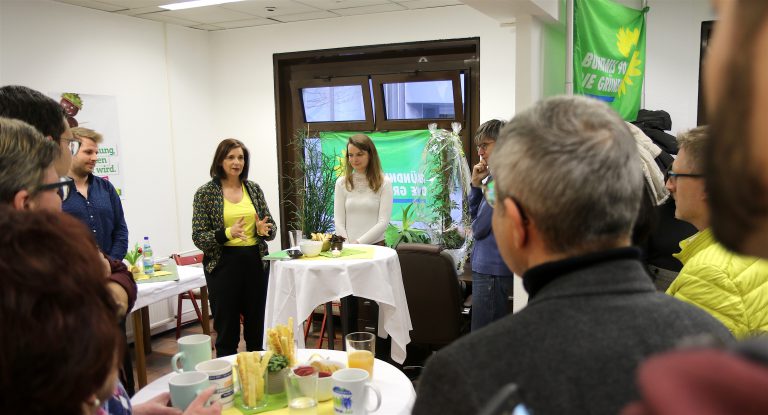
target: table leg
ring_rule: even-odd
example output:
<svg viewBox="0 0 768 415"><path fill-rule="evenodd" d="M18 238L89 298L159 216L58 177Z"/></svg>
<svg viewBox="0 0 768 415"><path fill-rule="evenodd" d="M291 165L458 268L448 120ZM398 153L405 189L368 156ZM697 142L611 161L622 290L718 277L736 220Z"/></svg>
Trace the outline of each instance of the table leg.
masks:
<svg viewBox="0 0 768 415"><path fill-rule="evenodd" d="M208 297L208 293L207 286L201 286L200 289L202 308L202 325L203 333L210 336L210 319Z"/></svg>
<svg viewBox="0 0 768 415"><path fill-rule="evenodd" d="M144 345L143 349L145 354L148 355L152 353L151 335L150 328L150 321L148 307L141 308L141 313L143 333L143 339L145 339Z"/></svg>
<svg viewBox="0 0 768 415"><path fill-rule="evenodd" d="M328 330L328 340L329 350L335 350L335 339L334 320L333 315L332 302L327 302L325 305L326 318L326 322Z"/></svg>
<svg viewBox="0 0 768 415"><path fill-rule="evenodd" d="M132 314L134 326L134 345L136 357L136 369L138 380L138 386L137 390L142 388L147 384L146 361L146 357L144 353L144 329L143 312L148 307L144 307L139 310L135 310Z"/></svg>

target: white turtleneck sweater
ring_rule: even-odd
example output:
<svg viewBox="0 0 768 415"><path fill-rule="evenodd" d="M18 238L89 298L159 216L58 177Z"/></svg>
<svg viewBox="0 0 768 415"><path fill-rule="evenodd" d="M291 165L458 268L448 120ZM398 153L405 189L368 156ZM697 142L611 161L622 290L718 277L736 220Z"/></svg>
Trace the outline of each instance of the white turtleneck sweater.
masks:
<svg viewBox="0 0 768 415"><path fill-rule="evenodd" d="M375 192L369 187L366 175L353 171L354 190L348 191L345 184L346 176L338 178L335 186L334 209L335 233L345 237L351 243L371 244L384 240L384 233L391 217L393 201L393 192L391 180L385 176L379 190Z"/></svg>

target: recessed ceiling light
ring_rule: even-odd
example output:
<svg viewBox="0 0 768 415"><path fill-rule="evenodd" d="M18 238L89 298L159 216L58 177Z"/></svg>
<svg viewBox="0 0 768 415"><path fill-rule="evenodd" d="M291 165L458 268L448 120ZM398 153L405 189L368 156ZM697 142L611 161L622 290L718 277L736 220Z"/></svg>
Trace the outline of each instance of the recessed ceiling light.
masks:
<svg viewBox="0 0 768 415"><path fill-rule="evenodd" d="M157 7L163 8L169 10L178 10L185 9L208 6L229 3L242 1L244 0L195 0L193 1L181 2L168 4L159 6Z"/></svg>

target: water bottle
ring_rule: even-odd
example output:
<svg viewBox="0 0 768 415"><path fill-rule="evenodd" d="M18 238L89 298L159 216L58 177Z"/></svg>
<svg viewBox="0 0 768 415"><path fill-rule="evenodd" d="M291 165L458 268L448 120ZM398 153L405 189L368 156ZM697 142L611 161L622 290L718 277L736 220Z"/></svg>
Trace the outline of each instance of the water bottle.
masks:
<svg viewBox="0 0 768 415"><path fill-rule="evenodd" d="M154 271L154 262L152 249L150 245L149 238L145 235L143 245L143 270L145 275L153 275Z"/></svg>

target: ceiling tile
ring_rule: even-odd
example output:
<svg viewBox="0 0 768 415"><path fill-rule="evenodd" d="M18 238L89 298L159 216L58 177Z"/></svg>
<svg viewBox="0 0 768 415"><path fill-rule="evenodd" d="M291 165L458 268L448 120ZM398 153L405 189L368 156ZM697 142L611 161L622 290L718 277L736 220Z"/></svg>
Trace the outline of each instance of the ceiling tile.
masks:
<svg viewBox="0 0 768 415"><path fill-rule="evenodd" d="M332 12L345 16L358 15L379 13L403 10L408 10L404 7L393 3L388 4L374 5L370 6L356 7L340 9L333 9Z"/></svg>
<svg viewBox="0 0 768 415"><path fill-rule="evenodd" d="M162 5L174 3L184 2L192 0L98 0L102 2L121 6L125 9L148 7L156 7Z"/></svg>
<svg viewBox="0 0 768 415"><path fill-rule="evenodd" d="M274 17L275 20L282 22L293 22L307 20L323 19L328 18L334 18L340 16L336 14L328 11L317 11L319 12L304 13L288 15Z"/></svg>
<svg viewBox="0 0 768 415"><path fill-rule="evenodd" d="M240 11L261 17L270 17L319 11L319 9L302 4L295 1L285 0L275 1L277 0L249 0L247 1L224 4L219 7ZM266 11L267 6L275 8L273 11Z"/></svg>
<svg viewBox="0 0 768 415"><path fill-rule="evenodd" d="M115 5L101 2L93 0L59 0L60 3L64 3L79 6L105 11L112 12L125 9L125 7Z"/></svg>
<svg viewBox="0 0 768 415"><path fill-rule="evenodd" d="M392 3L388 0L295 0L306 5L320 9L327 10L340 9L345 8L360 7Z"/></svg>
<svg viewBox="0 0 768 415"><path fill-rule="evenodd" d="M150 6L151 7L146 7L136 8L118 11L115 13L131 16L135 16L148 13L153 13L167 11L158 7L154 7Z"/></svg>
<svg viewBox="0 0 768 415"><path fill-rule="evenodd" d="M170 11L167 12L173 17L205 23L211 24L212 23L227 21L243 20L253 18L252 15L232 10L227 9L217 6L208 6L189 9Z"/></svg>
<svg viewBox="0 0 768 415"><path fill-rule="evenodd" d="M201 24L202 22L192 21L184 19L178 18L168 14L169 12L162 12L158 13L150 13L137 16L138 17L156 21L176 24L189 27Z"/></svg>
<svg viewBox="0 0 768 415"><path fill-rule="evenodd" d="M218 26L207 24L201 24L199 25L191 26L191 28L209 31L223 30L223 28Z"/></svg>
<svg viewBox="0 0 768 415"><path fill-rule="evenodd" d="M246 27L257 26L261 26L280 23L276 21L268 19L260 18L252 19L237 21L219 22L215 24L215 25L225 29L229 29Z"/></svg>
<svg viewBox="0 0 768 415"><path fill-rule="evenodd" d="M464 4L458 0L394 0L399 4L409 9L416 9L438 7L459 5Z"/></svg>

